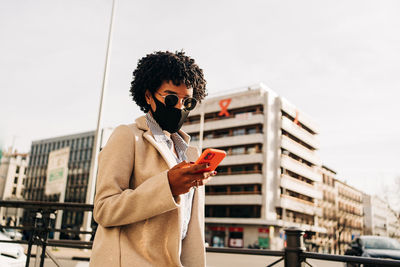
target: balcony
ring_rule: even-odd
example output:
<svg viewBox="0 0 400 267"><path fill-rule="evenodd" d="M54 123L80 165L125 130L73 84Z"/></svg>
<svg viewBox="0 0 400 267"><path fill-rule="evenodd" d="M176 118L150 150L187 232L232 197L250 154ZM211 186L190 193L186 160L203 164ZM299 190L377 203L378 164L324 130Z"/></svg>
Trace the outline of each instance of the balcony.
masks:
<svg viewBox="0 0 400 267"><path fill-rule="evenodd" d="M264 114L251 114L247 117L243 116L229 117L230 118L221 117L221 119L217 119L212 121L208 121L204 123L204 131L210 130L214 130L230 128L256 124L264 124ZM200 130L200 123L195 123L197 124L184 125L182 128L183 131L190 133L199 132Z"/></svg>
<svg viewBox="0 0 400 267"><path fill-rule="evenodd" d="M281 128L298 138L312 147L316 149L319 148L319 142L317 138L313 135L300 127L293 122L289 119L285 117L282 117L282 123Z"/></svg>
<svg viewBox="0 0 400 267"><path fill-rule="evenodd" d="M317 208L314 204L300 199L285 195L281 195L281 197L279 200L279 206L283 208L292 210L301 213L312 215L322 216L322 210L321 208Z"/></svg>
<svg viewBox="0 0 400 267"><path fill-rule="evenodd" d="M320 159L316 156L315 152L310 150L298 143L286 136L282 135L281 143L281 147L304 159L310 162L315 165L321 165L321 163Z"/></svg>
<svg viewBox="0 0 400 267"><path fill-rule="evenodd" d="M263 182L263 175L261 174L250 174L230 175L222 175L218 174L217 176L213 178L210 182L207 183L207 185L216 185L245 184L262 184Z"/></svg>
<svg viewBox="0 0 400 267"><path fill-rule="evenodd" d="M298 118L300 122L309 128L313 131L318 133L319 131L317 126L312 120L309 116L301 112L299 114L299 118ZM296 117L296 113L297 109L291 104L285 100L283 98L282 101L282 110L294 118Z"/></svg>
<svg viewBox="0 0 400 267"><path fill-rule="evenodd" d="M275 221L268 221L264 219L260 218L241 218L221 217L205 217L205 222L209 224L211 223L216 224L239 224L254 225L258 225L273 224L277 222Z"/></svg>
<svg viewBox="0 0 400 267"><path fill-rule="evenodd" d="M316 199L322 199L322 192L317 190L314 186L298 180L287 175L282 175L281 178L280 183L281 187L285 188L290 190L310 197Z"/></svg>
<svg viewBox="0 0 400 267"><path fill-rule="evenodd" d="M322 175L312 168L298 161L293 159L286 155L281 155L281 165L282 167L300 175L307 178L317 182L321 182L322 180Z"/></svg>
<svg viewBox="0 0 400 267"><path fill-rule="evenodd" d="M257 90L247 91L247 90L242 92L234 93L228 95L224 95L210 98L206 98L200 105L197 105L195 109L191 111L191 116L200 115L202 106L205 113L220 112L221 108L219 103L222 99L231 98L232 100L228 108L228 111L239 108L256 105L263 104L265 103L265 98L261 92L261 90Z"/></svg>
<svg viewBox="0 0 400 267"><path fill-rule="evenodd" d="M259 134L241 135L235 136L231 136L219 138L207 139L203 140L203 148L212 147L232 146L249 144L264 143L263 134ZM193 146L198 146L199 142L197 141L193 141L189 144Z"/></svg>
<svg viewBox="0 0 400 267"><path fill-rule="evenodd" d="M248 195L211 195L206 196L205 203L207 205L262 205L262 195L257 195L252 194Z"/></svg>
<svg viewBox="0 0 400 267"><path fill-rule="evenodd" d="M259 153L255 154L248 154L232 155L228 156L222 161L220 165L222 166L227 165L236 165L240 163L241 164L259 163L263 163L263 154Z"/></svg>

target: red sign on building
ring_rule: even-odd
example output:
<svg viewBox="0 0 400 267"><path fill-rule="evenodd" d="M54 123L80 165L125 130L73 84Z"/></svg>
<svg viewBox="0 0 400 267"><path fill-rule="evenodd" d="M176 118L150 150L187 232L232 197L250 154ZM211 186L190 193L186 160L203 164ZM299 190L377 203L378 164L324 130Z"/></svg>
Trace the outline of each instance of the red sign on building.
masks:
<svg viewBox="0 0 400 267"><path fill-rule="evenodd" d="M243 232L243 227L229 227L229 232Z"/></svg>
<svg viewBox="0 0 400 267"><path fill-rule="evenodd" d="M258 231L259 233L263 233L268 234L269 232L269 228L259 228Z"/></svg>
<svg viewBox="0 0 400 267"><path fill-rule="evenodd" d="M213 231L219 231L224 232L226 228L225 227L217 226L213 226L215 227L210 227L210 230Z"/></svg>
<svg viewBox="0 0 400 267"><path fill-rule="evenodd" d="M232 99L228 98L230 99L224 99L219 102L220 108L221 106L221 110L218 115L219 116L224 116L229 117L230 115L227 109L230 104Z"/></svg>

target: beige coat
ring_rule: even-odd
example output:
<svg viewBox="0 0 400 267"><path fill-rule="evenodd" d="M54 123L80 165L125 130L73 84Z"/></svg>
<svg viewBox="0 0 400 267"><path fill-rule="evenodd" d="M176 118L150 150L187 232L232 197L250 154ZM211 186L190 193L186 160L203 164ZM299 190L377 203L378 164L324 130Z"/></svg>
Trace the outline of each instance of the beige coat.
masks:
<svg viewBox="0 0 400 267"><path fill-rule="evenodd" d="M205 266L204 227L204 188L200 187L195 190L193 201L192 212L186 238L181 242L181 220L180 197L174 198L171 192L166 172L176 164L173 155L165 144L160 144L155 141L147 125L145 117L141 116L134 124L120 126L115 129L108 142L99 155L99 166L93 216L98 225L93 245L90 263L90 267L173 266ZM195 161L199 154L197 149L189 146L187 156L189 161ZM181 136L187 141L189 136L180 130Z"/></svg>

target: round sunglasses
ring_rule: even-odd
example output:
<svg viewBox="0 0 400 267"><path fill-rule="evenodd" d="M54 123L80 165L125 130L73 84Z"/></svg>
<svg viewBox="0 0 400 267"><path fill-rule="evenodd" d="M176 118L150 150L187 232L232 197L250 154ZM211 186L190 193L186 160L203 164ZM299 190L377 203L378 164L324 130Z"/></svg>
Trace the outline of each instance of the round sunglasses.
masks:
<svg viewBox="0 0 400 267"><path fill-rule="evenodd" d="M159 94L161 93L155 92L159 95L164 98L164 102L166 106L173 107L178 103L179 99L179 97L178 96L174 94L163 95ZM185 109L188 110L193 110L195 107L197 103L197 101L195 98L189 97L184 99L183 100L183 104Z"/></svg>

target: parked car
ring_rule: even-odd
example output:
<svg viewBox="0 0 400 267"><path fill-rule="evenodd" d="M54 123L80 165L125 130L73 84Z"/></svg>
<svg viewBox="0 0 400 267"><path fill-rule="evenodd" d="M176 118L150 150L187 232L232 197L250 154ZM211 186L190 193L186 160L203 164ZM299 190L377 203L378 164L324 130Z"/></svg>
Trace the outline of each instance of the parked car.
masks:
<svg viewBox="0 0 400 267"><path fill-rule="evenodd" d="M0 242L0 266L3 267L24 267L26 262L26 255L24 254L24 250L22 246L20 244L12 243L6 243ZM11 238L4 234L5 233L0 232L0 240L12 240Z"/></svg>
<svg viewBox="0 0 400 267"><path fill-rule="evenodd" d="M2 232L9 237L14 240L21 240L23 236L22 237L22 233L21 233L15 229L4 228L3 227Z"/></svg>
<svg viewBox="0 0 400 267"><path fill-rule="evenodd" d="M377 258L388 259L400 260L400 242L392 238L379 236L360 236L355 239L351 244L351 248L345 251L345 255L349 255L356 256ZM359 266L354 264L347 264L347 266Z"/></svg>

